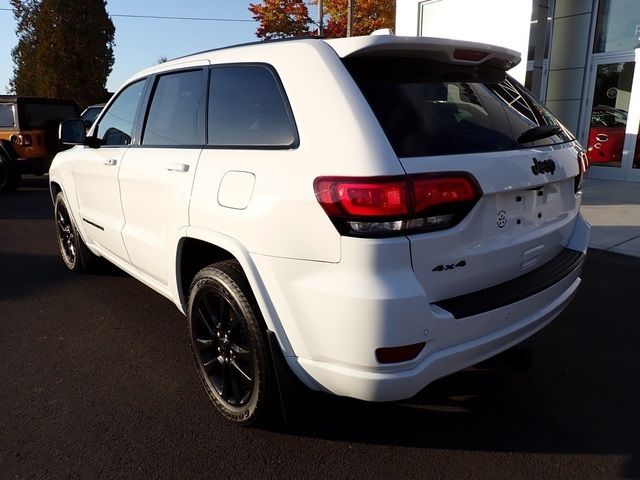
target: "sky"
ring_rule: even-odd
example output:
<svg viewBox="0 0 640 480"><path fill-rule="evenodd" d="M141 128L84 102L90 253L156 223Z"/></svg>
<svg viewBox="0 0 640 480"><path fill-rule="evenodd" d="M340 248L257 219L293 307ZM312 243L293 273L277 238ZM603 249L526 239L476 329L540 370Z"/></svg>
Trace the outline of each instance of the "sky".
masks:
<svg viewBox="0 0 640 480"><path fill-rule="evenodd" d="M155 64L160 57L173 58L204 50L257 40L255 34L258 24L252 20L251 15L247 8L251 0L181 0L177 2L160 2L156 0L107 0L107 9L116 28L114 53L115 61L112 72L107 81L108 91L114 91L130 76L138 71ZM8 84L13 72L13 63L11 57L11 51L17 43L15 32L15 23L8 0L0 0L0 94L7 93ZM224 18L246 20L241 22L200 21L118 17L113 15L142 15L207 18Z"/></svg>

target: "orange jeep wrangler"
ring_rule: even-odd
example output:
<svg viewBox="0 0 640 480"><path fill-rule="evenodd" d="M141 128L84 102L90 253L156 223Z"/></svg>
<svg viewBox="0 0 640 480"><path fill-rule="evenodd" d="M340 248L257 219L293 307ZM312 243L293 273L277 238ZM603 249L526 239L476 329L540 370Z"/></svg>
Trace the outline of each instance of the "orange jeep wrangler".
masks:
<svg viewBox="0 0 640 480"><path fill-rule="evenodd" d="M46 98L0 95L0 192L13 190L19 185L22 174L29 174L42 175L47 173L51 162L56 153L63 149L58 140L58 133L59 123L64 119L79 118L79 110L73 102Z"/></svg>

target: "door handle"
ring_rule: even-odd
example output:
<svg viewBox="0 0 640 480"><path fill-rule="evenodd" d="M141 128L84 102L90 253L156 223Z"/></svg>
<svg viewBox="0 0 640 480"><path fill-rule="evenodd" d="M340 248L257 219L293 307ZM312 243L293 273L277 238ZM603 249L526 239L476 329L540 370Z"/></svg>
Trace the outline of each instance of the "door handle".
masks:
<svg viewBox="0 0 640 480"><path fill-rule="evenodd" d="M188 164L176 163L169 163L171 164L167 164L166 169L169 171L182 172L186 172L190 169Z"/></svg>
<svg viewBox="0 0 640 480"><path fill-rule="evenodd" d="M117 159L107 159L103 161L103 165L112 166L118 165L117 164Z"/></svg>

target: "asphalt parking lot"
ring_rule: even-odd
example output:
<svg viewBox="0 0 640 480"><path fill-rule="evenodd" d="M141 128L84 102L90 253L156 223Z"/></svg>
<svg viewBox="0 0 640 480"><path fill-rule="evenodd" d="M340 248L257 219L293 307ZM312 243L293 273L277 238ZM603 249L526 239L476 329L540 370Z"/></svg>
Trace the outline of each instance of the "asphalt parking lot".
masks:
<svg viewBox="0 0 640 480"><path fill-rule="evenodd" d="M426 478L640 478L640 281L640 259L591 250L579 292L571 306L555 322L523 344L519 350L435 382L410 401L393 404L371 404L317 395L305 400L306 419L287 430L244 429L226 423L215 411L198 381L191 357L184 318L169 301L114 268L97 275L74 275L66 271L57 253L50 198L44 181L30 180L26 188L0 198L0 478ZM521 366L530 354L531 366L526 372Z"/></svg>

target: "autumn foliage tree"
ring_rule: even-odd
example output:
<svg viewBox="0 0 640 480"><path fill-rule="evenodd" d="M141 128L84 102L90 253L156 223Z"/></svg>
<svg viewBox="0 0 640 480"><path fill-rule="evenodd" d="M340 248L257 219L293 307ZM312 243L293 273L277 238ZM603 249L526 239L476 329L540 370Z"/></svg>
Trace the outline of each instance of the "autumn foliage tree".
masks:
<svg viewBox="0 0 640 480"><path fill-rule="evenodd" d="M258 20L259 24L256 34L259 38L271 39L282 38L292 36L300 36L309 34L309 27L312 21L309 15L308 9L303 0L264 0L259 4L250 4L248 8L253 15L254 20Z"/></svg>
<svg viewBox="0 0 640 480"><path fill-rule="evenodd" d="M376 30L385 28L389 28L393 29L395 25L395 0L354 0L354 13L352 35L356 36L361 35L367 35ZM347 34L347 0L325 0L324 5L324 12L327 17L326 24L324 28L324 35L328 37L345 37Z"/></svg>
<svg viewBox="0 0 640 480"><path fill-rule="evenodd" d="M19 42L12 52L14 63L14 73L9 86L17 95L43 96L75 100L78 105L84 106L108 99L105 84L114 62L113 52L115 28L107 12L105 0L10 0L17 23L16 32Z"/></svg>
<svg viewBox="0 0 640 480"><path fill-rule="evenodd" d="M260 38L278 38L308 35L317 33L317 25L310 16L304 0L264 0L259 4L250 4L249 8L254 18L260 24L255 34ZM367 35L375 30L383 28L393 28L395 23L395 0L354 0L353 35ZM324 0L324 12L325 16L324 37L344 37L347 33L347 0ZM317 4L317 0L311 0L310 4Z"/></svg>

